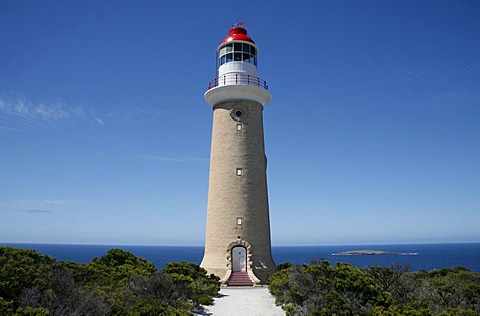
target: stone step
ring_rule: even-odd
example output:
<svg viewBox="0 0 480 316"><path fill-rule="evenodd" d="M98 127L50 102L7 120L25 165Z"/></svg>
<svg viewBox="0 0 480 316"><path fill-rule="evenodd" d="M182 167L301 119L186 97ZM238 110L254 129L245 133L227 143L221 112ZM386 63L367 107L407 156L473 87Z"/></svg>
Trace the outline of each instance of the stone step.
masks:
<svg viewBox="0 0 480 316"><path fill-rule="evenodd" d="M230 276L226 283L229 286L253 286L254 282L249 277L247 272L233 272Z"/></svg>

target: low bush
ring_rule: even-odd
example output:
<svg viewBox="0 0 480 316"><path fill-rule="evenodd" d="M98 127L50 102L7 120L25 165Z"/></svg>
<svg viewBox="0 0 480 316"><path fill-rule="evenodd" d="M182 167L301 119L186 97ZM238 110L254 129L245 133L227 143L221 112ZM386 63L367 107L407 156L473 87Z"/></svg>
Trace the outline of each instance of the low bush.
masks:
<svg viewBox="0 0 480 316"><path fill-rule="evenodd" d="M219 290L219 278L209 274L195 263L168 263L164 269L158 271L154 264L121 249L111 249L103 257L94 259L87 264L79 264L71 262L58 262L52 258L31 250L25 250L8 247L0 247L0 315L12 316L29 315L44 316L69 315L73 316L90 315L139 315L143 316L164 315L191 315L193 310L212 303Z"/></svg>
<svg viewBox="0 0 480 316"><path fill-rule="evenodd" d="M381 267L373 266L366 269L360 269L346 263L338 263L334 266L325 260L314 260L311 264L299 265L288 263L279 265L277 271L269 278L269 289L274 296L277 304L282 306L287 315L353 315L379 315L446 316L469 316L480 315L480 274L472 272L462 267L412 273L407 265L397 264L387 267Z"/></svg>

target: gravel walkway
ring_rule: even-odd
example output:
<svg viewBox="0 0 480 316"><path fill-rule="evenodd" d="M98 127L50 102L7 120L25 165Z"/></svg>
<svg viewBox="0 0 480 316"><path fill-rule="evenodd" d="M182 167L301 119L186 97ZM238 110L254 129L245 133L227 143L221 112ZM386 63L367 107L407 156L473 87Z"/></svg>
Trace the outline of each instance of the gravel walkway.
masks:
<svg viewBox="0 0 480 316"><path fill-rule="evenodd" d="M214 299L214 306L207 306L203 315L222 316L243 316L247 315L252 316L285 316L285 314L281 307L275 305L273 296L269 292L266 286L260 287L232 287L222 288L220 291L220 297Z"/></svg>

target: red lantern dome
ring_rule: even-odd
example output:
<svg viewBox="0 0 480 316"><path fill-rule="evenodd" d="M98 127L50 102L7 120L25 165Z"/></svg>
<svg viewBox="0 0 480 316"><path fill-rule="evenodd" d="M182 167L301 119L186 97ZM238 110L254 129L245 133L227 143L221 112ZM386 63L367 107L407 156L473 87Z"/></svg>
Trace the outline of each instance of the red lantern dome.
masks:
<svg viewBox="0 0 480 316"><path fill-rule="evenodd" d="M241 27L234 27L229 30L229 35L224 38L220 44L223 44L227 42L234 41L244 41L249 42L255 44L255 43L247 34L247 30Z"/></svg>

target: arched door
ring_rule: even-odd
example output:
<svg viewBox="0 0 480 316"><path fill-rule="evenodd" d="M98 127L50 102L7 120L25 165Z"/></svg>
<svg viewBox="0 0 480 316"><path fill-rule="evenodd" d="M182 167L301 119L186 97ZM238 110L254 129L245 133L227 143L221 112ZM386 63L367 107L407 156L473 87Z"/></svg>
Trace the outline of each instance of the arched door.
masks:
<svg viewBox="0 0 480 316"><path fill-rule="evenodd" d="M237 246L232 249L232 272L245 272L246 270L246 248L241 246Z"/></svg>

